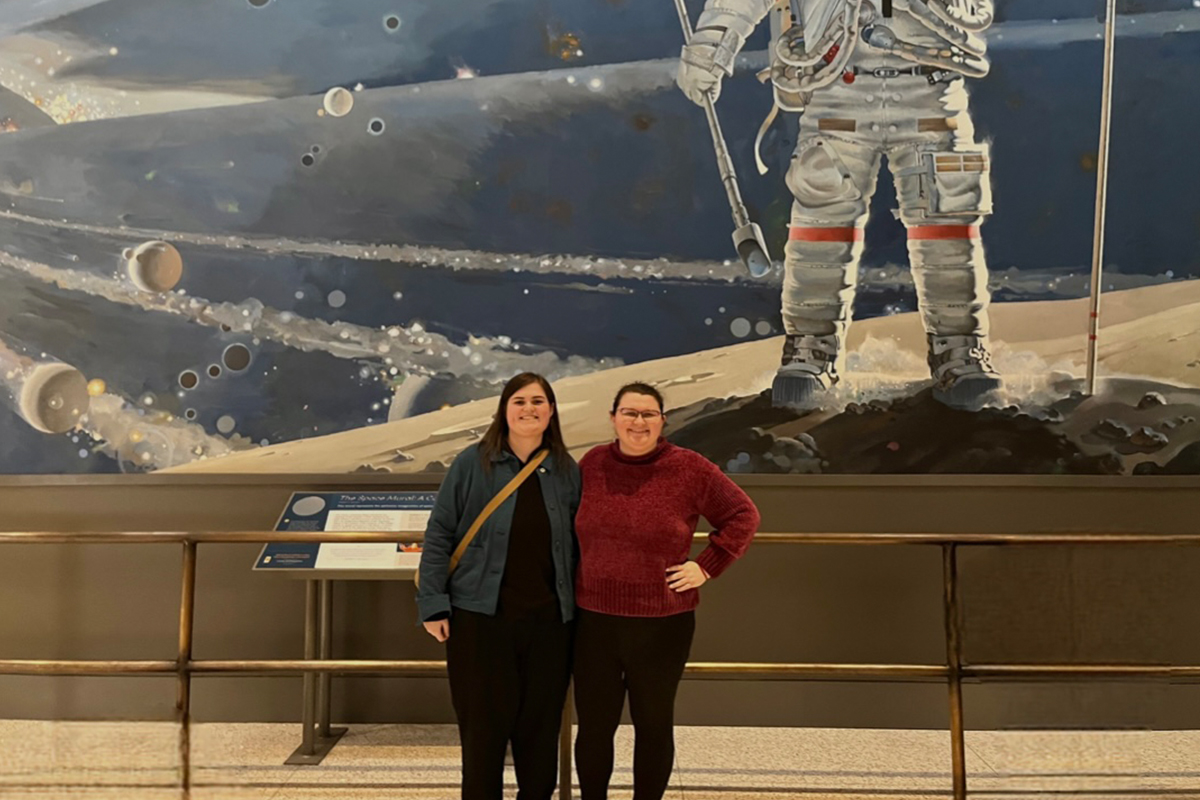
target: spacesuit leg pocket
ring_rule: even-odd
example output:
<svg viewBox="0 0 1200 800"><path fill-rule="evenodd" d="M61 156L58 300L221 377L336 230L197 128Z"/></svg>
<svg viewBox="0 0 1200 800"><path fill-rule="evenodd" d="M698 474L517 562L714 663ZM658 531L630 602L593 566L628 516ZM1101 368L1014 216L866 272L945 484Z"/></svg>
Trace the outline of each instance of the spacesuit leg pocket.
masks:
<svg viewBox="0 0 1200 800"><path fill-rule="evenodd" d="M978 218L992 214L992 195L990 179L990 153L987 144L977 145L961 145L952 149L923 149L917 153L917 163L899 174L898 179L902 216L913 223L928 220Z"/></svg>
<svg viewBox="0 0 1200 800"><path fill-rule="evenodd" d="M861 188L839 152L839 143L822 136L809 136L798 144L786 177L788 187L801 206L810 209L822 209L838 203L859 201L863 195Z"/></svg>

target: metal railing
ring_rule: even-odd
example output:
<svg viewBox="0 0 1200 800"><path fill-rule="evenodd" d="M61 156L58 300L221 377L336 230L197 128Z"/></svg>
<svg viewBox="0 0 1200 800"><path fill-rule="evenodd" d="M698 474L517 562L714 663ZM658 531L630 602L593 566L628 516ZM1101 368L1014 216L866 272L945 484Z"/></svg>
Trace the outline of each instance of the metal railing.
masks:
<svg viewBox="0 0 1200 800"><path fill-rule="evenodd" d="M684 676L700 679L835 680L945 680L948 688L954 798L964 800L967 795L962 688L963 679L1047 680L1052 679L1163 680L1200 679L1200 667L1145 664L969 664L963 663L957 553L960 546L997 545L1200 545L1200 534L1074 533L1007 534L847 533L759 533L755 544L852 545L938 545L943 551L943 602L946 654L945 664L689 662ZM426 676L445 674L445 661L359 660L330 659L326 641L318 659L310 631L306 630L305 659L249 660L194 660L192 656L197 545L212 543L333 542L343 543L420 542L420 533L246 532L0 532L0 543L177 543L183 547L178 650L177 660L72 660L0 659L0 675L175 675L177 679L176 715L179 726L180 785L186 798L192 786L191 741L191 682L192 676L246 674L291 675L375 674ZM568 702L563 724L560 775L560 799L571 800L570 706ZM309 619L317 601L311 583L307 596Z"/></svg>

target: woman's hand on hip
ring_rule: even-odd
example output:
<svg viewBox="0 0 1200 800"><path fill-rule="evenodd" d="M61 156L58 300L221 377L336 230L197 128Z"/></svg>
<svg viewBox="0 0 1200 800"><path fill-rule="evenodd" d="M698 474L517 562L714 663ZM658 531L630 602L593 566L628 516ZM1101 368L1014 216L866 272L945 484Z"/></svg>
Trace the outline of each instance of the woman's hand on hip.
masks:
<svg viewBox="0 0 1200 800"><path fill-rule="evenodd" d="M695 561L688 561L683 564L667 568L667 581L668 587L677 593L699 588L708 580L702 568Z"/></svg>
<svg viewBox="0 0 1200 800"><path fill-rule="evenodd" d="M445 642L449 638L450 632L449 619L440 619L442 620L426 621L423 624L427 632L439 642Z"/></svg>

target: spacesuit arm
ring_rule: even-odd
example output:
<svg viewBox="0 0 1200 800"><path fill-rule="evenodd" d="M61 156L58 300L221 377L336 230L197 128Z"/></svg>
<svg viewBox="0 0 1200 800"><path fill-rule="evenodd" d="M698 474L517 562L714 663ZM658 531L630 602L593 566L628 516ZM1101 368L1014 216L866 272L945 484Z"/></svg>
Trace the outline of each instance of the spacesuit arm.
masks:
<svg viewBox="0 0 1200 800"><path fill-rule="evenodd" d="M747 39L770 9L775 5L776 0L708 0L691 37L682 50L677 83L686 96L698 105L703 105L706 97L715 102L720 92L722 78L733 73L734 60Z"/></svg>
<svg viewBox="0 0 1200 800"><path fill-rule="evenodd" d="M776 0L708 0L697 22L693 35L684 50L683 60L714 73L718 70L726 75L732 75L734 60L746 41L774 4Z"/></svg>

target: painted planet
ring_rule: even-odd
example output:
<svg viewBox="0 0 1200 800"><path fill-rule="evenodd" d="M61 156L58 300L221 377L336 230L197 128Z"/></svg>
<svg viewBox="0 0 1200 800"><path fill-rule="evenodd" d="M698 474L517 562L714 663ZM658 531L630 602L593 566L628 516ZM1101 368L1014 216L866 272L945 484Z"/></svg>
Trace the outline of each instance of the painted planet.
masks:
<svg viewBox="0 0 1200 800"><path fill-rule="evenodd" d="M324 110L333 117L343 117L350 113L354 104L353 94L348 90L342 87L334 87L326 92L323 101Z"/></svg>
<svg viewBox="0 0 1200 800"><path fill-rule="evenodd" d="M183 266L181 257L174 245L161 241L152 241L144 243L131 251L125 250L127 272L135 285L145 292L160 293L172 290L178 283L182 276Z"/></svg>
<svg viewBox="0 0 1200 800"><path fill-rule="evenodd" d="M33 428L45 433L64 433L72 429L83 414L88 410L90 401L87 380L79 371L67 364L52 362L37 365L23 384L20 394L19 407L21 415Z"/></svg>

